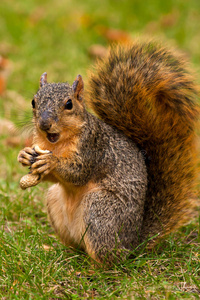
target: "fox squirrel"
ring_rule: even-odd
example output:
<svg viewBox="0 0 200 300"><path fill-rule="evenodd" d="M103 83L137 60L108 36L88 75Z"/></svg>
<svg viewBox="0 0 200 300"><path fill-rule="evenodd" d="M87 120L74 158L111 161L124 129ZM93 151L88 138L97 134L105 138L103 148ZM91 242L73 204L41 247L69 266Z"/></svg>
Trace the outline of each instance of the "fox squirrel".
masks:
<svg viewBox="0 0 200 300"><path fill-rule="evenodd" d="M109 55L100 62L89 80L89 89L84 100L84 85L82 77L78 75L71 87L68 83L47 83L47 73L42 74L40 81L40 88L32 101L34 130L32 148L27 147L20 151L17 159L22 165L30 167L30 174L25 175L21 182L22 189L45 180L55 183L49 188L47 196L47 208L51 223L63 243L75 247L80 246L95 260L101 262L106 258L111 261L116 257L124 257L133 249L146 240L150 239L149 246L155 245L155 237L159 238L176 229L190 220L197 205L195 186L197 171L197 158L195 130L199 115L199 108L196 102L198 92L183 60L172 52L152 42L136 43L130 46L111 48ZM96 114L93 115L86 110L84 102Z"/></svg>

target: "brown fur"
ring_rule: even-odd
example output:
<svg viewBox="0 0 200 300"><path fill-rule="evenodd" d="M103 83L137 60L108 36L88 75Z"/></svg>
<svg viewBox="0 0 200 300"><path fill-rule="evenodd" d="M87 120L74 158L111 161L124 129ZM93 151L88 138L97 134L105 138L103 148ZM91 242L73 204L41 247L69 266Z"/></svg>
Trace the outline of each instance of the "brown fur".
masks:
<svg viewBox="0 0 200 300"><path fill-rule="evenodd" d="M79 134L70 136L67 131L67 133L64 132L66 131L63 131L62 136L62 140L55 144L50 143L44 136L44 135L40 133L36 135L37 134L34 135L33 144L33 145L37 145L42 149L48 149L50 152L51 150L53 154L58 155L62 157L68 158L72 157L74 152L77 151L78 135Z"/></svg>
<svg viewBox="0 0 200 300"><path fill-rule="evenodd" d="M148 188L142 234L144 239L157 234L161 237L188 222L194 213L194 209L198 204L194 190L197 176L197 153L195 129L199 115L199 109L196 102L197 89L183 59L169 51L152 43L136 43L126 48L120 47L111 50L107 58L97 66L97 70L91 76L89 83L89 98L87 104L101 119L122 131L137 143L147 158Z"/></svg>
<svg viewBox="0 0 200 300"><path fill-rule="evenodd" d="M64 244L69 246L77 246L78 244L84 248L89 248L85 239L83 243L82 237L86 234L86 228L85 224L83 220L83 212L84 210L82 201L83 197L87 194L98 190L98 186L92 182L90 182L84 186L76 186L67 182L65 185L56 184L51 187L48 192L47 198L48 200L47 204L48 212L51 222L54 228Z"/></svg>

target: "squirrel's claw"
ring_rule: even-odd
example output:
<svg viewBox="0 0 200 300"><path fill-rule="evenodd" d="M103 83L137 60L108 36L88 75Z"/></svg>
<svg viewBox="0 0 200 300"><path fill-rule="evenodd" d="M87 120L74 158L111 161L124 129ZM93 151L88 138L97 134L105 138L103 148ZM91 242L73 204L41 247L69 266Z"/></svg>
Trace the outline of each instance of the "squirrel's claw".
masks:
<svg viewBox="0 0 200 300"><path fill-rule="evenodd" d="M30 148L31 147L27 147L25 148L19 152L18 157L18 162L19 162L24 166L31 166L35 160L34 159L35 152L34 149Z"/></svg>
<svg viewBox="0 0 200 300"><path fill-rule="evenodd" d="M36 160L31 167L31 170L32 174L41 174L42 176L45 175L49 174L54 168L56 164L54 157L50 152L49 154L47 154L41 155L36 158Z"/></svg>
<svg viewBox="0 0 200 300"><path fill-rule="evenodd" d="M51 159L49 157L49 153L51 156L51 151L45 150L40 149L37 145L33 148L27 147L20 151L18 157L18 161L24 166L28 166L31 171L30 173L22 177L20 181L20 186L22 189L26 189L28 187L34 186L41 182L42 178L50 172L52 168L50 163Z"/></svg>

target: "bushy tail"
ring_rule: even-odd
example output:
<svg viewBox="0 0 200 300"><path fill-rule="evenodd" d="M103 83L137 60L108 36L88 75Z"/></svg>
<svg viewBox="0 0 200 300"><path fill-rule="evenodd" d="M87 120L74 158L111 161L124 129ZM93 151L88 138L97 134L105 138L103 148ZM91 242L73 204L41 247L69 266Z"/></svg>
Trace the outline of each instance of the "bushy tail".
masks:
<svg viewBox="0 0 200 300"><path fill-rule="evenodd" d="M191 217L197 202L194 192L194 183L197 175L196 144L195 130L199 114L199 109L196 103L197 90L183 60L167 50L152 43L137 43L125 48L119 46L110 50L110 55L97 65L97 70L91 76L89 83L89 96L88 105L101 119L122 131L136 142L145 155L148 173L148 189L145 207L142 235L143 240L158 233L162 236L186 223Z"/></svg>

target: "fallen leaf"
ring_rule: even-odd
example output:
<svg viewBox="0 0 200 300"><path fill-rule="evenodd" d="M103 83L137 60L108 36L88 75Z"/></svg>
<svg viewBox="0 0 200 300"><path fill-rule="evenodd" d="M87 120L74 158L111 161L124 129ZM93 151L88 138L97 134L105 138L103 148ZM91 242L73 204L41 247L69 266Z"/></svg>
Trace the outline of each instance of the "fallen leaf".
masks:
<svg viewBox="0 0 200 300"><path fill-rule="evenodd" d="M90 56L94 58L102 58L106 56L108 52L108 49L105 47L101 45L97 44L93 45L89 48L89 50L88 51Z"/></svg>
<svg viewBox="0 0 200 300"><path fill-rule="evenodd" d="M98 29L99 33L105 37L109 42L129 43L132 39L129 33L125 31L117 29L112 29L101 26L99 26Z"/></svg>
<svg viewBox="0 0 200 300"><path fill-rule="evenodd" d="M42 246L45 251L50 251L54 249L54 248L48 245L43 244Z"/></svg>
<svg viewBox="0 0 200 300"><path fill-rule="evenodd" d="M1 75L1 72L0 75L0 95L1 95L5 92L6 88L6 81L5 77Z"/></svg>

